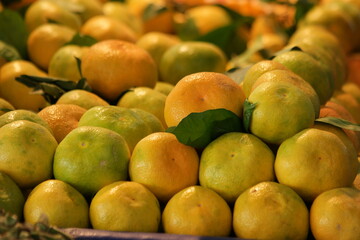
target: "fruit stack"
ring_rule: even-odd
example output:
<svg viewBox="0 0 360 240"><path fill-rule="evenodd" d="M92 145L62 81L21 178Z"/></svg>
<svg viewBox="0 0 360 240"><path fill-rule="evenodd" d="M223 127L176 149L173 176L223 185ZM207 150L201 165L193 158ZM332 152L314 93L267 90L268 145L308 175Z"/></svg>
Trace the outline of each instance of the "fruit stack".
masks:
<svg viewBox="0 0 360 240"><path fill-rule="evenodd" d="M168 1L162 0L27 0L0 1L0 194L0 239L38 239L42 233L49 239L76 239L80 230L93 231L90 235L109 233L133 233L141 239L151 232L151 239L193 239L214 236L224 239L360 239L360 73L359 68L360 32L360 0L277 0Z"/></svg>

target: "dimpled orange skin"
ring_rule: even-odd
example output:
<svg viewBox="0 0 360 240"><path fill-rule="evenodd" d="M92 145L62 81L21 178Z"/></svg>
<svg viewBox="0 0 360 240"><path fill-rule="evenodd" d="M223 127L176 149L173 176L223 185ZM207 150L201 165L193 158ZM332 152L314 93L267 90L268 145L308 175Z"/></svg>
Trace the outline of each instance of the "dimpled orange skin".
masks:
<svg viewBox="0 0 360 240"><path fill-rule="evenodd" d="M200 112L212 109L224 108L233 112L238 116L242 116L243 103L245 100L245 96L240 86L234 81L232 79L221 73L209 72L201 72L188 75L183 78L177 83L168 96L165 103L164 114L165 120L168 126L175 126L184 118L189 114L193 112Z"/></svg>
<svg viewBox="0 0 360 240"><path fill-rule="evenodd" d="M83 75L92 89L103 98L110 101L116 100L121 93L132 87L141 86L154 87L158 79L157 65L148 52L132 43L120 40L104 40L92 45L82 58L82 63L81 67Z"/></svg>

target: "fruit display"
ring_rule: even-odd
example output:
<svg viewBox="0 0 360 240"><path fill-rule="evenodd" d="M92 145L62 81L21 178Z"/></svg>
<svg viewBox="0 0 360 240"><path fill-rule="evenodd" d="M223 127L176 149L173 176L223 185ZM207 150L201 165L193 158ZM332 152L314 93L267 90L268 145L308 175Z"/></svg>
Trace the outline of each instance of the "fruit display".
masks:
<svg viewBox="0 0 360 240"><path fill-rule="evenodd" d="M59 239L177 239L296 239L303 240L360 239L360 0L1 0L0 5L0 239L8 240Z"/></svg>

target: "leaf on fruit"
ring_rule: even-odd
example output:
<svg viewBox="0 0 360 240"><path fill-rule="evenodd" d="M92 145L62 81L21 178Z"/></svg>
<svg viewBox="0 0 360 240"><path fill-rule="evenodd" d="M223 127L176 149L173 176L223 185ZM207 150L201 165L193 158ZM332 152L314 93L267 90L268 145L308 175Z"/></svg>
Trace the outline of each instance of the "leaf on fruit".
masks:
<svg viewBox="0 0 360 240"><path fill-rule="evenodd" d="M18 51L22 58L27 58L27 42L28 34L24 20L18 12L9 9L5 9L0 12L0 40L14 47Z"/></svg>
<svg viewBox="0 0 360 240"><path fill-rule="evenodd" d="M221 135L230 132L242 132L242 123L241 119L234 113L228 110L220 108L222 109L217 109L207 110L203 112L198 112L190 114L186 117L175 127L170 127L165 131L175 134L178 140L182 143L193 147L198 149L202 149L206 147L209 143Z"/></svg>
<svg viewBox="0 0 360 240"><path fill-rule="evenodd" d="M243 109L243 120L244 128L245 132L249 133L250 132L250 128L251 120L253 112L255 109L257 104L256 103L252 103L250 102L246 99L244 102Z"/></svg>
<svg viewBox="0 0 360 240"><path fill-rule="evenodd" d="M89 47L98 42L97 41L97 40L90 36L78 33L73 36L73 38L68 42L64 44L67 45L73 45L84 46Z"/></svg>
<svg viewBox="0 0 360 240"><path fill-rule="evenodd" d="M33 89L32 94L39 94L43 96L49 103L54 104L65 92L76 89L83 89L91 92L91 88L87 84L85 78L80 79L77 83L69 80L51 78L47 77L43 77L26 75L19 75L21 76L14 78L18 81Z"/></svg>
<svg viewBox="0 0 360 240"><path fill-rule="evenodd" d="M360 131L360 125L340 118L332 117L325 117L314 120L317 122L320 122L330 124L334 126L339 127L345 129L356 131Z"/></svg>

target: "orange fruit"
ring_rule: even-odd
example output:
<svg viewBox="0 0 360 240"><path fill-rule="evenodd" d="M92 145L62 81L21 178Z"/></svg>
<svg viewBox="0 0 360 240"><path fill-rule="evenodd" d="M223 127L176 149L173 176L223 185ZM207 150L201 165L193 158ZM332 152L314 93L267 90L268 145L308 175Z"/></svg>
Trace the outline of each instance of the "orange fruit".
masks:
<svg viewBox="0 0 360 240"><path fill-rule="evenodd" d="M332 98L332 100L340 104L346 108L351 114L354 118L356 122L356 123L360 123L360 111L359 113L360 105L360 101L356 99L356 97L350 93L348 92L338 91L336 92L335 92Z"/></svg>
<svg viewBox="0 0 360 240"><path fill-rule="evenodd" d="M149 135L140 140L136 145L132 153L129 165L129 174L131 181L137 182L142 184L155 194L156 197L162 202L166 202L177 192L185 188L197 184L198 178L199 156L194 148L183 144L178 141L175 135L165 132L157 132Z"/></svg>
<svg viewBox="0 0 360 240"><path fill-rule="evenodd" d="M161 58L159 67L160 75L161 80L167 82L171 83L175 85L179 80L187 75L194 73L201 72L216 72L223 73L226 69L227 59L223 51L218 47L212 43L196 41L186 41L175 45L167 49L163 54Z"/></svg>
<svg viewBox="0 0 360 240"><path fill-rule="evenodd" d="M353 123L357 123L356 122L354 118L351 114L345 107L340 104L333 101L328 101L325 105L321 107L320 111L319 118L324 117L334 117L346 120ZM358 153L359 153L360 149L360 133L356 131L354 131L347 129L342 129L346 134L352 142L354 146Z"/></svg>
<svg viewBox="0 0 360 240"><path fill-rule="evenodd" d="M48 106L41 110L38 115L47 122L49 126L52 130L54 136L59 144L69 132L78 127L78 123L83 114L87 111L83 108L77 105L71 104L54 104L49 106Z"/></svg>
<svg viewBox="0 0 360 240"><path fill-rule="evenodd" d="M160 204L153 193L141 184L131 181L118 181L102 187L91 200L90 209L90 217L91 223L94 229L98 229L110 231L141 232L157 232L159 228L161 216Z"/></svg>
<svg viewBox="0 0 360 240"><path fill-rule="evenodd" d="M91 92L85 90L79 89L75 89L69 91L65 93L57 100L56 104L74 104L86 109L89 109L96 106L107 106L110 104L109 103L97 95Z"/></svg>
<svg viewBox="0 0 360 240"><path fill-rule="evenodd" d="M53 157L57 147L57 143L54 137L46 128L39 124L25 120L18 120L5 125L0 128L0 149L2 153L0 159L0 170L8 175L17 183L20 188L24 189L31 188L43 181L52 177L53 172L52 171Z"/></svg>
<svg viewBox="0 0 360 240"><path fill-rule="evenodd" d="M175 234L205 236L230 236L232 225L232 214L230 208L224 199L220 197L217 193L210 189L198 185L188 187L176 193L166 204L162 214L162 223L165 233L171 234Z"/></svg>
<svg viewBox="0 0 360 240"><path fill-rule="evenodd" d="M25 221L31 224L35 224L45 218L50 225L62 228L68 228L72 227L77 228L85 228L89 227L89 206L83 195L72 186L62 181L53 179L49 179L40 183L33 189L32 189L27 198L24 207L24 221Z"/></svg>
<svg viewBox="0 0 360 240"><path fill-rule="evenodd" d="M245 74L242 83L242 88L246 97L248 97L253 89L253 85L257 80L260 76L267 72L274 70L287 70L287 68L282 64L278 62L270 60L262 60L249 67L249 68Z"/></svg>
<svg viewBox="0 0 360 240"><path fill-rule="evenodd" d="M137 40L136 45L137 45L143 48L147 51L148 51L155 61L159 69L161 59L166 50L178 43L180 43L180 40L176 35L168 34L160 32L149 32L144 34Z"/></svg>
<svg viewBox="0 0 360 240"><path fill-rule="evenodd" d="M92 45L87 52L83 55L81 68L84 77L86 78L89 85L99 96L109 101L114 101L125 91L132 87L141 86L154 87L158 79L158 74L156 64L148 52L132 43L119 40L105 40Z"/></svg>
<svg viewBox="0 0 360 240"><path fill-rule="evenodd" d="M129 11L129 10L126 3L115 1L107 1L109 2L105 2L102 6L103 14L107 16L111 17L124 23L130 27L136 34L139 38L143 33L143 23L142 18Z"/></svg>
<svg viewBox="0 0 360 240"><path fill-rule="evenodd" d="M0 98L0 116L4 114L8 111L15 110L14 106L9 102L6 100L2 98Z"/></svg>
<svg viewBox="0 0 360 240"><path fill-rule="evenodd" d="M21 75L32 75L41 77L45 77L46 73L41 70L32 63L33 62L22 60L15 60L7 63L1 67L0 72L0 97L3 98L13 105L15 109L24 109L31 110L36 112L45 107L47 103L45 99L40 95L31 93L32 89L21 83L15 80L15 78Z"/></svg>
<svg viewBox="0 0 360 240"><path fill-rule="evenodd" d="M320 101L318 95L312 86L306 81L303 78L291 71L286 69L285 70L279 69L275 69L266 72L257 78L256 81L252 84L249 95L260 85L263 83L268 82L276 83L277 82L284 82L293 84L306 94L310 99L314 109L315 113L315 118L317 118L319 114L320 108ZM243 87L245 87L245 82L243 82Z"/></svg>
<svg viewBox="0 0 360 240"><path fill-rule="evenodd" d="M77 7L82 10L78 12L75 11L76 14L79 15L82 21L82 23L86 22L88 19L94 16L102 15L103 13L102 9L102 5L101 1L97 0L67 0L69 3L70 8L72 5L72 3L75 9Z"/></svg>
<svg viewBox="0 0 360 240"><path fill-rule="evenodd" d="M33 30L29 35L27 42L27 48L29 57L31 61L42 69L47 71L51 60L55 53L66 43L70 41L76 32L72 29L66 26L57 24L50 23L46 23Z"/></svg>
<svg viewBox="0 0 360 240"><path fill-rule="evenodd" d="M93 17L92 17L85 22L81 27L80 32L85 35L88 35L99 41L111 39L116 39L135 43L137 37L135 33L129 26L122 22L118 20L108 16L102 15L98 15Z"/></svg>
<svg viewBox="0 0 360 240"><path fill-rule="evenodd" d="M31 32L35 29L41 25L46 24L53 21L61 25L69 27L75 31L79 30L82 23L81 18L77 15L62 6L59 2L47 0L40 1L36 1L29 6L26 11L24 17L25 23L29 32Z"/></svg>
<svg viewBox="0 0 360 240"><path fill-rule="evenodd" d="M33 122L41 125L44 127L52 133L52 130L46 121L43 119L36 113L30 110L21 109L17 109L12 111L7 112L0 116L0 127L1 127L9 123L19 120L25 120Z"/></svg>
<svg viewBox="0 0 360 240"><path fill-rule="evenodd" d="M245 97L241 88L234 80L222 73L206 72L201 72L188 75L181 79L175 86L166 98L164 110L164 115L167 126L175 126L184 118L189 114L193 112L200 112L211 109L224 108L235 113L235 114L242 117L242 110Z"/></svg>
<svg viewBox="0 0 360 240"><path fill-rule="evenodd" d="M127 143L121 135L111 130L105 128L89 126L82 126L73 130L59 143L54 156L53 170L55 179L61 180L70 184L85 196L90 199L104 186L114 182L127 179L128 175L128 164L130 156L130 152Z"/></svg>
<svg viewBox="0 0 360 240"><path fill-rule="evenodd" d="M17 219L22 219L23 215L23 209L25 201L25 197L21 190L14 180L5 173L4 172L0 172L0 193L1 191L0 199L0 203L1 209L3 209L7 212L14 214L19 218Z"/></svg>
<svg viewBox="0 0 360 240"><path fill-rule="evenodd" d="M287 186L274 182L261 182L245 190L236 200L233 211L233 227L235 234L238 238L255 239L307 239L309 228L309 212L304 202L298 194L294 190Z"/></svg>
<svg viewBox="0 0 360 240"><path fill-rule="evenodd" d="M275 158L274 154L268 146L258 138L251 134L234 132L222 135L211 142L205 147L201 154L199 172L199 181L200 185L211 189L217 193L229 203L233 204L239 195L248 188L262 181L275 181L275 176L273 166Z"/></svg>
<svg viewBox="0 0 360 240"><path fill-rule="evenodd" d="M282 64L293 72L301 77L306 81L313 87L317 94L319 98L321 104L323 104L330 99L333 94L334 90L334 84L331 77L330 73L326 71L324 65L309 54L305 52L301 51L290 51L279 54L272 60L276 61Z"/></svg>
<svg viewBox="0 0 360 240"><path fill-rule="evenodd" d="M151 88L145 87L136 87L125 93L118 101L117 106L128 108L138 108L149 112L156 116L161 122L165 130L167 127L164 117L164 108L166 99L166 95Z"/></svg>
<svg viewBox="0 0 360 240"><path fill-rule="evenodd" d="M352 188L336 188L322 193L315 199L310 209L310 226L314 237L319 240L326 239L330 240L335 239L360 239L360 229L358 228L360 220L360 207L359 203L360 199L360 190Z"/></svg>
<svg viewBox="0 0 360 240"><path fill-rule="evenodd" d="M344 132L340 129L331 125L323 124L316 124L315 127L306 129L291 137L284 141L278 149L275 161L275 173L279 182L292 188L307 202L311 202L321 193L334 188L351 186L356 176L359 165L357 158L357 153L352 143Z"/></svg>
<svg viewBox="0 0 360 240"><path fill-rule="evenodd" d="M183 39L188 40L193 40L200 36L204 35L219 28L226 26L232 23L232 19L226 10L220 6L207 4L196 6L186 9L182 15L177 14L175 18L175 24L176 28L192 23L197 30L194 32L188 31L184 34Z"/></svg>
<svg viewBox="0 0 360 240"><path fill-rule="evenodd" d="M49 63L48 70L48 76L55 78L59 78L73 81L78 82L81 78L76 58L80 59L85 51L87 51L88 47L83 47L75 45L66 45L59 48L54 54L51 59Z"/></svg>
<svg viewBox="0 0 360 240"><path fill-rule="evenodd" d="M112 106L97 106L90 109L82 116L79 122L79 126L94 126L106 128L114 131L118 133L124 137L129 147L130 151L132 151L137 143L143 138L151 133L156 132L164 131L164 128L161 122L156 116L151 113L141 109L137 108L128 108L116 106L110 105Z"/></svg>
<svg viewBox="0 0 360 240"><path fill-rule="evenodd" d="M254 89L248 97L248 101L256 106L252 113L249 128L250 132L261 139L266 143L278 145L288 138L302 130L312 126L314 124L315 116L315 112L314 107L308 95L298 87L290 82L282 82L268 81L261 84Z"/></svg>

